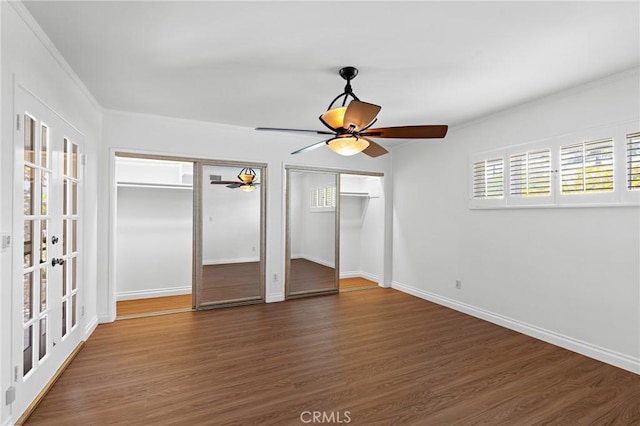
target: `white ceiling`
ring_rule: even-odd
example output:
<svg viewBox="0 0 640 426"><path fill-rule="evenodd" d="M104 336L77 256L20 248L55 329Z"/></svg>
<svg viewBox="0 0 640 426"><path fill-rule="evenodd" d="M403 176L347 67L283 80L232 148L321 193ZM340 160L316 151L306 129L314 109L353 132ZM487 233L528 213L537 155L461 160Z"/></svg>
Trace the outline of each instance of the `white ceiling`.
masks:
<svg viewBox="0 0 640 426"><path fill-rule="evenodd" d="M262 126L322 129L317 117L327 108L330 101L343 90L345 81L336 73L342 66L353 65L361 71L351 85L359 99L383 106L377 125L384 126L419 124L458 124L576 85L640 65L639 2L347 2L143 1L24 1L28 9L97 100L104 108L163 115L250 127Z"/></svg>

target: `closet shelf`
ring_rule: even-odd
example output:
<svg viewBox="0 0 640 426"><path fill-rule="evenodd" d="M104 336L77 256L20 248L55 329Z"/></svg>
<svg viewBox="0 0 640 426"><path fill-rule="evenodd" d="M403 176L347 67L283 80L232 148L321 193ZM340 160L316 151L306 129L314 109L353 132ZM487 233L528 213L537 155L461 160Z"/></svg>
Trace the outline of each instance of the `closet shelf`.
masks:
<svg viewBox="0 0 640 426"><path fill-rule="evenodd" d="M342 196L353 197L372 198L380 198L377 196L373 196L368 193L360 192L341 192L340 195Z"/></svg>
<svg viewBox="0 0 640 426"><path fill-rule="evenodd" d="M161 189L186 189L190 190L194 187L190 184L168 184L152 183L130 182L117 182L117 188L138 188Z"/></svg>

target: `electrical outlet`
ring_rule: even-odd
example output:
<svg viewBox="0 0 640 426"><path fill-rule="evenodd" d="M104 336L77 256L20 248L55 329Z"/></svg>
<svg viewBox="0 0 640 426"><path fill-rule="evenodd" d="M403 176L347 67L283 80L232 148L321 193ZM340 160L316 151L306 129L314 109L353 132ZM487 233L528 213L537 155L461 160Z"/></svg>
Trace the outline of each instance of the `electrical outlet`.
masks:
<svg viewBox="0 0 640 426"><path fill-rule="evenodd" d="M461 289L462 284L461 280L457 280L456 279L455 284L456 289Z"/></svg>
<svg viewBox="0 0 640 426"><path fill-rule="evenodd" d="M278 281L278 274L274 273L273 276L273 281L276 282Z"/></svg>

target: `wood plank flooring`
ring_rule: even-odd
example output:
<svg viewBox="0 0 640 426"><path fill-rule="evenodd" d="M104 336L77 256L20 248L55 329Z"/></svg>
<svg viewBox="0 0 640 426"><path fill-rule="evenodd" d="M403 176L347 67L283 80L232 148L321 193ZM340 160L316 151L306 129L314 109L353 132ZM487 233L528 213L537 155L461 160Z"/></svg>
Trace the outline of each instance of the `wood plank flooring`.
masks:
<svg viewBox="0 0 640 426"><path fill-rule="evenodd" d="M209 311L191 312L100 324L79 354L25 424L38 425L301 425L304 411L319 411L345 420L347 413L352 425L531 425L535 424L588 425L640 425L640 376L392 289L379 289Z"/></svg>
<svg viewBox="0 0 640 426"><path fill-rule="evenodd" d="M378 284L370 280L360 277L355 277L351 278L341 278L339 281L339 288L341 292L348 291L362 290L367 289L378 288Z"/></svg>
<svg viewBox="0 0 640 426"><path fill-rule="evenodd" d="M297 258L290 261L289 293L296 293L317 290L326 290L335 289L335 269L301 258Z"/></svg>
<svg viewBox="0 0 640 426"><path fill-rule="evenodd" d="M203 266L203 294L205 302L240 299L250 297L259 298L261 293L259 276L260 272L260 262L244 262L240 263ZM128 319L148 315L172 313L192 309L192 295L181 295L129 300L117 302L117 319ZM328 282L332 283L335 276L333 269L302 259L295 259L293 271L301 282L306 283L304 289L312 289L312 285L318 284L318 280L323 282L319 285L326 286ZM340 279L339 286L340 291L353 291L374 288L378 287L377 283L361 277Z"/></svg>
<svg viewBox="0 0 640 426"><path fill-rule="evenodd" d="M182 310L188 310L192 308L192 294L180 295L141 299L118 301L116 304L117 319L124 319L129 317L149 314L166 313L170 313Z"/></svg>
<svg viewBox="0 0 640 426"><path fill-rule="evenodd" d="M236 263L213 265L204 265L202 278L203 286L203 302L217 302L248 298L261 299L260 262L244 262L242 263Z"/></svg>

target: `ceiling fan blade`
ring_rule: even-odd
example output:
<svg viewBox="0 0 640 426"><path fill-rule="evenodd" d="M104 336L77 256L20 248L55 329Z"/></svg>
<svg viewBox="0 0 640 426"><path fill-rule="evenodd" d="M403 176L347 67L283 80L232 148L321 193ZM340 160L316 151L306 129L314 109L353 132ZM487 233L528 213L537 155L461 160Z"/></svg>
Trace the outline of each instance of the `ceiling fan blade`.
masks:
<svg viewBox="0 0 640 426"><path fill-rule="evenodd" d="M244 184L240 182L233 182L232 184L225 186L228 188L237 188L243 186Z"/></svg>
<svg viewBox="0 0 640 426"><path fill-rule="evenodd" d="M360 101L353 100L350 103L344 115L343 128L349 129L350 125L356 126L354 130L357 132L363 129L373 121L381 109L380 106Z"/></svg>
<svg viewBox="0 0 640 426"><path fill-rule="evenodd" d="M388 153L388 152L385 148L369 139L363 138L369 142L369 146L361 152L371 157L377 157Z"/></svg>
<svg viewBox="0 0 640 426"><path fill-rule="evenodd" d="M234 184L239 182L235 181L228 181L218 180L214 180L209 183L214 184L224 184L228 185L229 184Z"/></svg>
<svg viewBox="0 0 640 426"><path fill-rule="evenodd" d="M362 133L362 136L382 138L408 138L412 139L435 138L444 138L448 129L448 125L418 125L414 126L404 126L370 129Z"/></svg>
<svg viewBox="0 0 640 426"><path fill-rule="evenodd" d="M329 140L325 140L325 141L318 142L316 143L300 149L291 153L293 156L293 154L297 154L313 150L318 148L325 144Z"/></svg>
<svg viewBox="0 0 640 426"><path fill-rule="evenodd" d="M336 134L333 132L318 130L294 129L282 128L274 128L260 127L256 127L255 130L262 131L274 131L279 132L302 133L310 133L322 135L331 135Z"/></svg>

